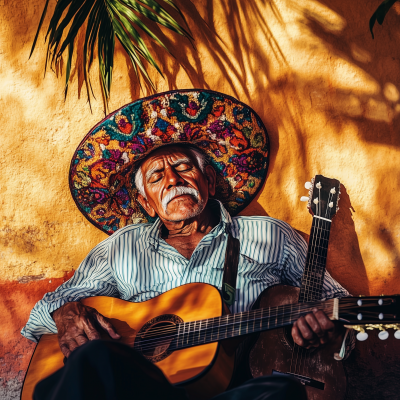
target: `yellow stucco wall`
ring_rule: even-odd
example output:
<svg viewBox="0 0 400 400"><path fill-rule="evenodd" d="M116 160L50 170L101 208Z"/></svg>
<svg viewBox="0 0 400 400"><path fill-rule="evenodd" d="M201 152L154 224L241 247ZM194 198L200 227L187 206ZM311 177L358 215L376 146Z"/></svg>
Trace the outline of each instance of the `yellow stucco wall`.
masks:
<svg viewBox="0 0 400 400"><path fill-rule="evenodd" d="M341 250L331 255L329 269L350 291L367 293L395 292L400 279L400 217L397 196L400 179L399 151L400 76L398 16L395 9L388 15L384 28L376 27L377 38L373 42L368 31L368 20L376 5L376 1L354 2L331 0L220 1L202 0L194 4L183 0L178 2L186 16L195 38L197 54L186 40L168 34L168 42L181 65L154 46L166 77L165 81L151 70L158 92L175 88L210 88L236 97L256 110L268 129L271 141L271 163L267 182L259 197L244 213L265 214L287 221L302 232L309 232L311 220L298 198L306 193L302 184L317 173L339 179L347 189L337 221L331 245ZM65 103L63 97L63 81L50 71L43 80L45 50L43 33L33 57L28 61L30 48L44 4L43 0L15 2L0 0L0 48L1 184L0 267L2 280L23 280L24 276L54 279L75 268L91 248L106 236L88 223L76 208L69 193L67 178L69 163L74 150L87 131L103 117L102 104L99 93L91 114L84 94L77 100L78 81L76 75ZM151 94L149 90L140 90L118 46L110 107L111 111L137 98ZM94 68L92 76L96 81L97 73Z"/></svg>
<svg viewBox="0 0 400 400"><path fill-rule="evenodd" d="M299 197L307 194L303 184L317 173L339 179L344 185L339 212L333 224L327 270L353 294L387 294L400 292L400 214L398 198L400 182L400 134L398 125L400 110L400 41L399 16L395 9L391 10L382 27L375 27L376 39L372 41L367 22L381 0L199 0L195 2L177 0L192 30L198 52L185 40L165 32L169 46L178 60L168 58L160 48L153 46L165 76L165 80L149 69L159 92L177 88L208 88L229 94L250 105L264 121L271 139L271 162L267 181L259 196L243 213L253 215L269 215L286 221L303 233L310 233L311 219ZM11 399L19 390L33 347L18 334L34 303L69 277L89 251L106 236L90 224L75 207L69 192L67 178L70 160L76 147L89 129L103 117L101 96L98 90L91 113L84 94L77 100L78 82L76 70L65 103L63 95L64 81L50 71L43 77L45 53L44 34L39 37L37 49L29 62L28 57L45 0L0 0L0 296L0 398ZM117 46L110 111L138 98L152 94L148 88L140 89L121 49ZM93 68L92 77L97 82L97 70Z"/></svg>

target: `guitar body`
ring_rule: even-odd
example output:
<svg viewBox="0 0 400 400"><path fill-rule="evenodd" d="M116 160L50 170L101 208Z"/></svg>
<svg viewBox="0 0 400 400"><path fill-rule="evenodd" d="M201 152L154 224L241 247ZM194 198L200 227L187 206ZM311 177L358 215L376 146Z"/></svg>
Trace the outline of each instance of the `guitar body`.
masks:
<svg viewBox="0 0 400 400"><path fill-rule="evenodd" d="M171 383L184 388L190 400L207 400L221 393L236 383L234 378L236 349L247 335L275 329L286 332L280 328L291 325L300 317L309 314L310 307L324 311L331 320L344 320L361 332L364 328L359 325L360 312L367 329L375 328L379 322L381 327L400 329L400 296L363 297L362 301L356 298L332 299L326 301L294 304L289 302L297 297L294 288L274 287L264 292L260 299L263 306L281 302L279 306L268 307L231 314L225 312L219 291L211 285L200 283L192 283L175 288L146 302L135 303L107 297L92 297L81 301L85 304L95 308L102 314L110 318L121 338L119 342L132 347L160 368ZM318 392L309 389L309 399L340 400L344 395L345 377L339 363L332 360L333 350L328 347L309 354L313 357L304 373L310 375L307 379L324 380L325 390ZM63 367L63 357L55 334L42 335L32 357L25 379L21 395L21 400L32 400L34 389L38 382ZM251 368L255 376L271 373L274 368L284 368L284 364L275 367L274 360L280 357L285 361L292 355L278 346L282 334L276 333L271 338L262 334L250 356Z"/></svg>
<svg viewBox="0 0 400 400"><path fill-rule="evenodd" d="M269 375L276 371L285 373L292 372L312 379L317 382L324 384L324 388L320 389L306 384L307 395L309 400L344 400L346 393L346 376L342 363L334 359L333 354L340 350L327 346L320 349L307 350L300 348L303 353L302 362L300 365L300 357L294 357L292 362L293 346L293 342L290 336L290 327L261 332L258 340L250 352L249 361L251 373L254 378L264 375ZM260 295L260 308L297 303L299 296L300 288L289 286L279 285L267 289Z"/></svg>
<svg viewBox="0 0 400 400"><path fill-rule="evenodd" d="M168 327L177 322L185 322L220 317L223 313L223 305L219 291L211 285L199 283L192 283L175 288L152 299L141 303L134 303L110 297L92 297L82 300L83 304L94 308L110 319L121 337L119 341L133 347L138 333L143 328L150 331L152 327ZM208 399L226 390L231 380L234 368L236 346L240 343L237 338L221 342L216 342L178 350L168 353L165 349L159 348L152 351L154 363L160 368L171 383L184 386L191 400ZM63 367L63 356L58 345L57 334L42 335L32 357L25 379L21 396L21 400L32 400L34 388L38 382ZM107 336L103 339L111 339Z"/></svg>

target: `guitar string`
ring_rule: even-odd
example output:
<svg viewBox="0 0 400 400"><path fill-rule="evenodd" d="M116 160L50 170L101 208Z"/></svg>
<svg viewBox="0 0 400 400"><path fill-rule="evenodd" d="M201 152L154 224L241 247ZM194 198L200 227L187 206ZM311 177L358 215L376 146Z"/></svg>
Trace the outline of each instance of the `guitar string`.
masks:
<svg viewBox="0 0 400 400"><path fill-rule="evenodd" d="M319 218L313 220L313 231L312 250L314 250L312 253L312 259L309 265L308 271L306 271L306 280L308 285L304 295L305 299L302 301L307 301L316 300L316 296L318 296L320 291L320 281L316 281L315 277L317 276L317 269L319 266L318 258L320 257L320 250L316 250L319 248L324 249L320 246L322 236L325 230L324 227L325 222ZM310 351L304 347L296 346L297 350L297 354L295 366L295 371L297 370L298 374L302 374L302 371L306 362L310 355ZM314 277L310 279L309 273ZM319 211L321 211L321 207L320 205Z"/></svg>
<svg viewBox="0 0 400 400"><path fill-rule="evenodd" d="M205 331L210 328L207 325L212 323L213 327L218 326L225 326L220 323L217 326L219 320L226 319L227 325L237 324L239 323L231 319L234 316L238 316L244 313L238 313L225 316L202 320L186 322L180 324L174 325L168 327L155 329L151 331L153 333L145 335L148 337L155 336L164 333L173 332L176 330L176 326L180 325L193 324L201 323L207 326L203 328L196 329L196 332ZM243 315L240 317L241 323L259 321L267 318L271 320L287 314L288 311L284 309L280 312L279 307L283 306L279 306L275 307L252 311L253 315L249 314L247 315L247 319L243 320ZM269 309L269 317L262 316L265 311ZM322 307L325 309L330 309L331 306L328 303L328 307ZM276 308L275 313L271 314L271 309L273 309ZM309 307L315 307L314 303ZM293 312L292 307L289 313ZM324 304L324 302L320 303L315 304ZM294 307L297 304L293 304Z"/></svg>
<svg viewBox="0 0 400 400"><path fill-rule="evenodd" d="M244 321L251 321L255 318L258 318L261 313L262 316L264 312L268 311L271 318L278 316L285 312L286 308L290 308L292 310L293 306L299 307L299 304L289 304L285 305L267 308L247 311L235 314L231 314L224 316L201 320L186 322L187 324L192 323L205 323L207 322L214 323L223 318L228 318L236 317L243 321L243 316L248 318ZM310 307L316 307L320 306L321 310L331 306L330 305L329 300L322 302L314 302L309 304ZM157 335L155 334L166 332L169 330L173 330L176 325L170 324L170 326L166 327L157 328L152 330L153 334ZM283 306L283 311L278 309ZM271 314L272 311L275 314ZM306 303L303 304L306 306ZM182 323L185 324L185 322Z"/></svg>
<svg viewBox="0 0 400 400"><path fill-rule="evenodd" d="M309 351L301 346L300 353L300 360L298 373L303 375L304 365L309 356ZM317 219L315 228L315 242L321 243L320 242L319 238L322 233L322 229L323 222L321 219ZM314 277L315 275L318 262L318 257L319 251L316 250L317 245L314 243L315 254L313 254L313 258L311 266L311 270ZM315 294L309 291L305 300L306 301L314 300ZM314 255L316 259L314 263ZM310 282L308 286L310 288ZM315 285L315 282L312 283ZM321 206L320 209L321 211ZM313 288L314 290L314 285Z"/></svg>
<svg viewBox="0 0 400 400"><path fill-rule="evenodd" d="M310 351L302 347L300 351L301 356L299 366L299 374L303 375L304 367L307 361L310 357ZM324 225L327 225L328 223L322 220L318 219L316 227L316 242L320 244L322 236L326 230ZM320 293L321 289L321 280L315 282L315 278L314 278L313 287L312 285L313 290L316 286L317 290L309 291L306 301L315 301L317 296L320 297L319 293L314 293L318 290ZM315 251L316 263L313 262L311 267L313 275L315 277L319 264L318 258L319 258L321 250ZM324 248L315 244L314 248L319 246L322 250ZM317 299L320 300L320 298Z"/></svg>
<svg viewBox="0 0 400 400"><path fill-rule="evenodd" d="M294 355L296 358L294 366L294 370L293 372L296 373L298 360L300 351L301 351L299 346L295 343L293 343L292 356L291 365L292 367ZM302 298L303 299L299 299L299 302L305 302L304 298L307 294L306 293L307 283L308 285L307 278L307 272L309 271L305 270L306 274L304 274L305 286L303 286L304 288L304 293L300 293ZM315 228L314 223L316 219L314 217L313 220L313 225L311 246L309 247L313 248L315 235ZM308 262L305 267L308 269ZM292 372L292 369L290 367L290 372Z"/></svg>
<svg viewBox="0 0 400 400"><path fill-rule="evenodd" d="M312 258L309 270L312 274L314 271L313 267L314 265L314 258L316 255L316 251L315 250L316 244L315 242L318 235L318 228L321 220L319 219L314 219L313 224L314 225L313 238L312 248L313 248ZM300 355L300 360L298 369L298 373L301 374L301 370L302 362L304 354L306 351L303 347L297 346L298 350L298 352ZM309 301L310 297L311 297L310 292L310 282L308 282L307 291L304 301ZM297 359L296 361L296 367L297 365Z"/></svg>
<svg viewBox="0 0 400 400"><path fill-rule="evenodd" d="M184 333L180 334L180 324L174 326L174 330L170 332L170 336L160 338L143 340L140 342L147 342L145 346L141 349L144 350L154 348L153 343L161 344L170 344L172 341L167 339L181 336L184 342L186 334L188 341L190 338L190 334L196 334L200 337L201 332L204 332L202 344L198 339L197 343L192 343L193 346L203 344L208 341L211 342L226 339L232 337L261 331L275 328L275 325L273 328L269 327L269 323L273 318L277 319L278 315L283 315L280 326L291 323L293 318L297 318L301 315L304 315L314 308L316 304L324 304L325 302L310 305L307 304L308 307L303 307L295 312L286 310L286 312L268 317L254 318L250 318L245 321L237 322L231 318L229 319L230 316L224 316L223 318L228 319L228 323L223 325L214 325L203 329L190 331L190 324L196 323L199 321L194 321L182 324L184 325L188 325L188 332L185 332L185 326L184 327ZM354 304L345 302L340 306L341 312L348 310L354 310ZM248 327L249 322L254 324L254 320L260 321L260 328L249 332ZM226 328L225 332L228 333L228 327L231 327L232 336L219 337L221 329ZM325 310L332 313L334 306L332 303L328 303L328 307L319 308ZM242 325L247 322L247 326L246 333L241 333ZM268 328L263 327L263 321L268 323ZM209 320L214 320L221 319L222 317L217 317L219 318ZM213 331L218 328L218 333ZM218 338L213 339L213 336L218 336Z"/></svg>
<svg viewBox="0 0 400 400"><path fill-rule="evenodd" d="M322 229L320 230L321 234L320 238L324 242L324 246L318 246L319 248L317 255L317 259L319 258L316 263L315 268L321 269L319 278L318 275L315 284L318 289L318 291L313 297L308 299L308 301L313 300L313 301L317 300L321 300L322 289L325 272L327 251L328 250L331 222L321 220ZM310 351L306 351L305 356L304 365L311 356ZM319 266L323 261L325 266ZM323 256L324 260L321 260Z"/></svg>
<svg viewBox="0 0 400 400"><path fill-rule="evenodd" d="M144 351L148 350L152 350L156 347L167 345L169 348L172 343L172 350L177 350L182 348L205 344L241 335L245 335L241 331L241 326L235 328L234 324L227 324L225 337L219 337L220 326L217 333L213 332L216 327L208 328L201 341L198 338L196 343L194 339L190 337L190 334L197 334L197 331L187 332L186 344L184 335L181 342L181 338L175 333L166 338L158 339L153 339L151 342L153 343L147 343L146 346L140 347L140 350ZM282 318L282 323L290 323L291 320L290 315L286 315L286 322ZM227 336L228 331L228 327L233 327L230 331L231 336ZM177 337L177 341L173 342L176 337ZM180 346L179 342L183 343Z"/></svg>
<svg viewBox="0 0 400 400"><path fill-rule="evenodd" d="M179 333L180 329L179 325L177 331L176 327L173 332L169 332L170 335L166 337L141 340L144 345L139 348L144 351L154 348L154 342L157 346L170 344L173 339L178 336L178 337L182 336L182 342L185 341L185 335L186 337L186 342L193 341L192 345L199 345L208 342L216 341L231 337L242 335L249 333L248 328L245 333L241 333L243 323L247 322L247 328L249 322L253 322L253 318L240 323L232 321L222 325L214 325L205 329L189 331L182 334ZM269 317L255 318L256 321L260 321L260 328L250 333L257 332L274 328L270 328L264 329L263 322L268 322L268 328L270 320L274 318L276 319L280 316L282 316L282 325L291 323L294 317L298 318L299 315L310 312L316 306L314 305L306 307L303 307L295 312L287 310L279 314ZM196 334L200 335L203 331L202 342L201 344L198 339L197 343L190 339L190 335ZM334 305L330 304L325 309L329 312L333 311ZM225 329L225 337L219 337L221 329ZM226 336L230 327L231 336ZM218 328L217 334L213 331ZM217 336L218 337L213 339L213 336Z"/></svg>
<svg viewBox="0 0 400 400"><path fill-rule="evenodd" d="M294 368L293 372L291 368L290 367L290 372L296 373L297 365L300 351L299 348L296 343L293 342L292 355L291 365L292 367L294 356L295 358ZM304 294L300 292L302 299L299 299L299 302L303 302L303 300ZM307 277L305 273L303 278L305 282L302 282L305 284ZM308 262L305 267L306 268L308 268ZM314 238L314 234L312 237L312 242ZM311 246L312 248L312 244L311 242ZM305 286L301 285L304 287L307 287Z"/></svg>
<svg viewBox="0 0 400 400"><path fill-rule="evenodd" d="M181 348L194 346L217 341L245 334L245 333L241 333L242 325L234 322L222 326L222 328L226 326L226 334L228 331L228 327L232 327L231 331L231 336L219 337L221 328L221 326L212 326L203 330L205 334L201 343L198 339L197 343L187 335L199 333L195 330L187 332L182 335L182 344L185 339L185 334L187 337L186 342L192 341L188 346L179 346L178 343L174 350ZM177 335L176 330L171 336L149 340L147 340L147 344L140 349L143 351L154 349L154 343L156 343L157 347L161 345L167 345L169 346L176 336L180 337L180 334ZM286 320L282 317L282 324L286 324L291 323L293 314L285 312ZM344 304L340 307L342 311L349 308L349 310L354 309L354 305L350 304L348 305ZM307 308L303 308L301 314L297 313L295 318L304 313L307 313L315 307L312 307L307 310ZM333 311L333 306L331 303L328 308L325 309L328 311ZM271 329L273 328L264 329L263 327L250 333ZM264 318L260 318L262 327L262 320L266 320L265 316ZM216 334L213 330L218 328L218 332ZM248 319L247 323L253 321ZM249 333L247 328L246 332Z"/></svg>
<svg viewBox="0 0 400 400"><path fill-rule="evenodd" d="M241 334L243 335L248 333L248 323L259 321L261 322L261 328L249 333L257 332L263 329L263 321L268 322L269 327L269 322L275 318L276 321L282 315L282 320L281 324L283 324L286 318L291 317L284 323L291 323L292 316L298 317L307 313L308 313L317 306L323 304L327 303L326 307L316 307L318 308L327 312L332 312L334 305L330 302L316 302L314 303L303 303L308 307L302 307L294 312L283 309L283 312L274 314L267 316L262 316L266 309L260 309L258 315L252 316L248 315L246 320L241 319L240 322L235 321L237 314L230 315L208 319L206 320L192 321L175 325L171 328L166 329L158 329L159 333L166 333L176 334L177 326L180 331L180 326L183 325L184 329L182 336L189 334L210 331L218 328L219 329L230 326L233 327L238 326L239 331L241 330L243 325L247 323L246 333ZM190 325L194 323L194 325L201 321L201 322L210 321L212 325L205 328L197 329L196 328L190 331ZM350 302L347 304L341 299L342 304L340 306L341 312L348 310L354 311L354 304ZM225 324L217 324L218 320L221 321L225 319L227 323ZM272 327L263 330L274 329L277 326ZM187 325L189 331L185 332L186 328L184 327ZM142 342L153 340L155 339L146 340L142 339ZM215 333L213 331L211 335L212 337ZM179 331L177 335L181 335ZM149 338L152 335L148 335Z"/></svg>
<svg viewBox="0 0 400 400"><path fill-rule="evenodd" d="M220 333L215 333L214 330L217 327L210 328L206 330L205 334L201 338L201 342L198 338L197 343L192 336L192 339L189 334L197 334L198 332L194 331L185 333L186 337L183 334L182 341L180 335L175 332L166 337L149 340L146 344L142 346L138 346L142 352L153 348L165 345L170 345L173 340L177 337L176 346L175 344L176 349L187 347L186 345L192 346L204 344L213 342L241 335L244 335L241 332L242 326L236 327L235 328L235 324L226 324L222 328L226 327L225 337L219 337ZM290 315L286 315L286 322L284 318L281 323L285 324L290 323L291 320ZM228 328L233 328L229 330L230 336L227 336L228 332ZM218 327L220 331L222 327ZM180 341L182 345L179 344ZM255 331L258 332L259 330Z"/></svg>

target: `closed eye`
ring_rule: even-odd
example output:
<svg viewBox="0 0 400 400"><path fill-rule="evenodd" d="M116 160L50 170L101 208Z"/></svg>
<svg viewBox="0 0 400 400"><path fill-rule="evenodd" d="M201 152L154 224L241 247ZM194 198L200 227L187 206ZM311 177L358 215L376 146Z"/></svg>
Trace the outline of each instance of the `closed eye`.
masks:
<svg viewBox="0 0 400 400"><path fill-rule="evenodd" d="M185 172L190 170L194 167L192 165L186 164L180 164L176 166L175 169L178 172Z"/></svg>

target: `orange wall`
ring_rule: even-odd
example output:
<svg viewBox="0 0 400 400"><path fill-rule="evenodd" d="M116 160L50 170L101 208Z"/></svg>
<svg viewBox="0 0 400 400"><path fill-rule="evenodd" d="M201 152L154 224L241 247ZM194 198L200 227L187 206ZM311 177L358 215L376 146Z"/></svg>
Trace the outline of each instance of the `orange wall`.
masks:
<svg viewBox="0 0 400 400"><path fill-rule="evenodd" d="M336 279L354 294L399 293L400 273L400 213L397 197L400 181L400 136L399 132L400 90L399 16L395 9L389 13L383 27L375 27L376 39L372 41L367 22L380 1L314 0L201 0L194 2L178 0L193 33L198 52L186 41L164 32L168 43L177 59L168 58L162 50L153 45L166 79L162 79L150 67L158 91L179 88L209 88L229 94L250 105L260 116L268 129L271 141L271 162L267 182L257 199L245 210L244 214L269 215L286 221L302 232L309 233L311 219L298 197L306 194L303 184L317 173L339 179L344 186L340 208L332 229L328 269ZM67 181L69 160L84 134L103 117L99 91L91 114L84 94L77 100L78 84L76 71L65 103L63 96L63 79L57 79L51 70L43 80L45 50L43 33L39 38L37 49L28 62L29 53L45 0L0 0L0 119L1 123L0 248L0 315L2 330L0 338L0 398L8 399L18 388L33 347L18 334L32 306L46 291L53 290L67 274L71 274L91 248L106 236L88 223L76 208L70 196ZM151 94L149 88L140 89L131 69L126 66L126 58L117 46L110 111L138 98ZM97 74L94 68L92 75L95 83Z"/></svg>

